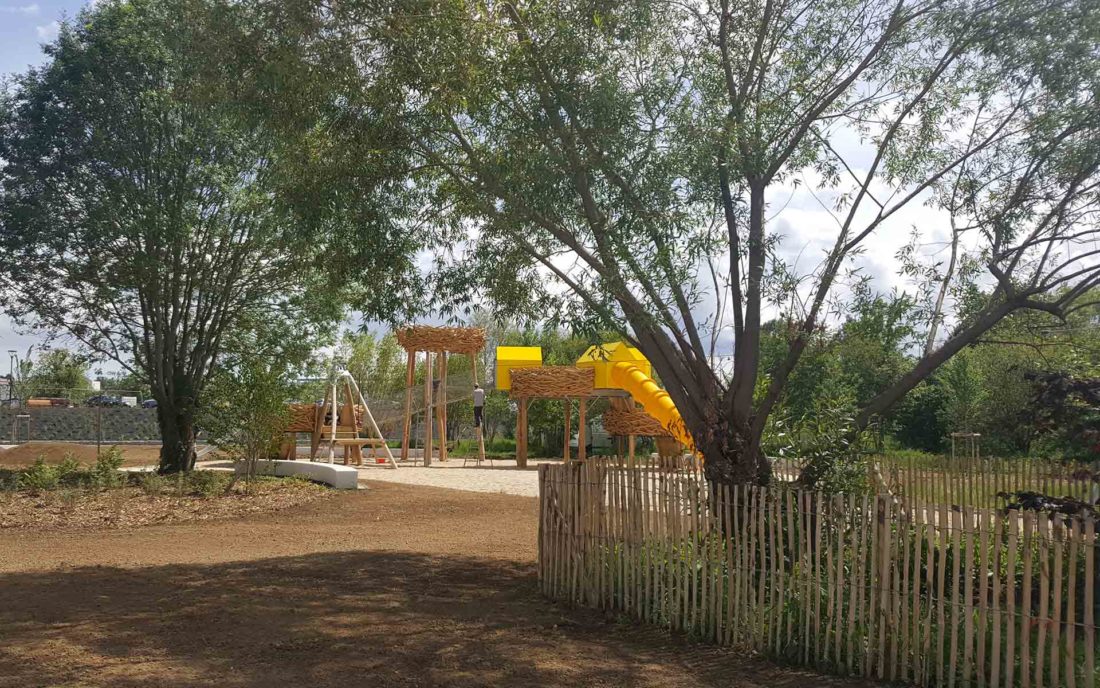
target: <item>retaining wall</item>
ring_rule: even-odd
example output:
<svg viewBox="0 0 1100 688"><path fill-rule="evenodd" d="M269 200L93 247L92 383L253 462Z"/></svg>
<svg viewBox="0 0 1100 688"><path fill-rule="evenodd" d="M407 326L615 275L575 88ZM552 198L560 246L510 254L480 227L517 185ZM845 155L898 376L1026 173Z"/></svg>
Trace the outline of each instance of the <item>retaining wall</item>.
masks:
<svg viewBox="0 0 1100 688"><path fill-rule="evenodd" d="M116 407L95 408L91 407L66 408L62 407L40 407L22 409L0 408L0 443L7 444L31 440L44 441L80 441L93 442L97 440L108 442L143 441L159 442L160 438L155 409ZM29 437L27 418L21 418L14 424L16 433L13 437L13 423L17 415L29 415Z"/></svg>

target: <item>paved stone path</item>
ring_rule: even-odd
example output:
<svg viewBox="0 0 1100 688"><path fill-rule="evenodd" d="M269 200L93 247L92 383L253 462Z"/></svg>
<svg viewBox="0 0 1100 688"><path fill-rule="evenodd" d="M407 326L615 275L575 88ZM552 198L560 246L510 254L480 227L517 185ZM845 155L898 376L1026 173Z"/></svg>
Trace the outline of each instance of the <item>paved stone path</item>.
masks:
<svg viewBox="0 0 1100 688"><path fill-rule="evenodd" d="M538 483L537 462L531 461L526 469L517 469L513 462L499 461L491 468L486 462L479 468L473 466L463 467L463 460L452 458L445 462L434 461L431 467L415 465L400 465L396 470L382 466L365 466L359 469L360 480L377 481L455 489L459 490L538 497Z"/></svg>

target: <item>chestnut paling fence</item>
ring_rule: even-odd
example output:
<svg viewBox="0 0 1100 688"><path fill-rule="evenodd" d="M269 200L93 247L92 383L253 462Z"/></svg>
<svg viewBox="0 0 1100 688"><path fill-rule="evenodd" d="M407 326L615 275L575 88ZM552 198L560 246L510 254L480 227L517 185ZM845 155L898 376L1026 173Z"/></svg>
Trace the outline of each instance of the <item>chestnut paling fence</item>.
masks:
<svg viewBox="0 0 1100 688"><path fill-rule="evenodd" d="M565 602L613 610L722 644L745 645L791 662L830 671L922 685L967 686L1097 686L1096 610L1098 586L1096 522L1093 518L979 508L906 503L895 496L833 496L781 486L770 489L751 486L711 488L696 470L668 470L653 466L589 460L586 464L540 465L539 578L544 594Z"/></svg>

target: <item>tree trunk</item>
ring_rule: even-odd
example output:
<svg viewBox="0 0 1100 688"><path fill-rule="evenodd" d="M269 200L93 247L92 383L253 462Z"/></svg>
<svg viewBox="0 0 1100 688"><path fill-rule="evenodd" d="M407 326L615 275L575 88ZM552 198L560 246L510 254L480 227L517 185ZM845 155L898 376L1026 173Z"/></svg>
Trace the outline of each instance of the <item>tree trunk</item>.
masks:
<svg viewBox="0 0 1100 688"><path fill-rule="evenodd" d="M158 420L162 441L158 473L165 474L189 471L193 469L196 460L195 443L194 411L189 408L182 409L174 404L161 404L158 399Z"/></svg>
<svg viewBox="0 0 1100 688"><path fill-rule="evenodd" d="M718 397L708 403L710 418L695 419L685 418L685 422L692 435L697 450L702 454L704 462L704 474L712 484L734 485L747 484L766 485L771 481L772 473L770 464L760 448L759 437L752 437L750 428L739 428L733 419L724 400Z"/></svg>

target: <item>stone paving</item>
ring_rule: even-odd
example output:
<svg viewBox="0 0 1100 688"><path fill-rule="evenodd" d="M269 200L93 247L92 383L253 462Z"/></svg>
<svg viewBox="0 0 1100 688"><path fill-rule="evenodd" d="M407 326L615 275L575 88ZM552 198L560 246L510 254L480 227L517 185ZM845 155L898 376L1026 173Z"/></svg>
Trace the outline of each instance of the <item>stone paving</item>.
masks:
<svg viewBox="0 0 1100 688"><path fill-rule="evenodd" d="M379 465L364 466L359 469L360 480L388 482L446 488L468 491L505 494L534 497L538 497L538 462L530 461L526 469L518 469L512 461L496 461L492 467L485 461L481 467L475 467L472 461L464 468L462 458L452 458L443 463L436 459L431 467L398 464L400 468L394 469Z"/></svg>

